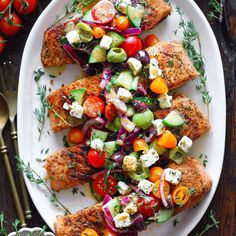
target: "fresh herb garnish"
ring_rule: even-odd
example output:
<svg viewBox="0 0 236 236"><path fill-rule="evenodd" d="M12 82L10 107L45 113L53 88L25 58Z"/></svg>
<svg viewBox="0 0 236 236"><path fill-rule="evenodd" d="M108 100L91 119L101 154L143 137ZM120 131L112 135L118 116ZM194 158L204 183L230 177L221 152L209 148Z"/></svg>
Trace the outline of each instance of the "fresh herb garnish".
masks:
<svg viewBox="0 0 236 236"><path fill-rule="evenodd" d="M36 161L40 163L44 161L40 158L35 158Z"/></svg>
<svg viewBox="0 0 236 236"><path fill-rule="evenodd" d="M173 222L174 227L177 227L175 226L179 223L178 219L175 219Z"/></svg>
<svg viewBox="0 0 236 236"><path fill-rule="evenodd" d="M191 195L195 193L196 193L196 189L192 187L193 188L189 188L186 194L189 195L190 194Z"/></svg>
<svg viewBox="0 0 236 236"><path fill-rule="evenodd" d="M70 169L73 169L75 167L75 163L74 162L70 162L67 167Z"/></svg>
<svg viewBox="0 0 236 236"><path fill-rule="evenodd" d="M69 142L68 144L67 136L65 134L63 137L63 143L64 147L69 147Z"/></svg>
<svg viewBox="0 0 236 236"><path fill-rule="evenodd" d="M174 63L174 61L172 60L168 60L168 63L170 67L173 67Z"/></svg>
<svg viewBox="0 0 236 236"><path fill-rule="evenodd" d="M34 71L34 78L37 83L40 79L45 73L46 72L42 71L42 69L38 69L37 71Z"/></svg>
<svg viewBox="0 0 236 236"><path fill-rule="evenodd" d="M202 160L202 163L204 167L206 167L208 160L207 159L207 155L205 155L202 153L199 157L200 160Z"/></svg>
<svg viewBox="0 0 236 236"><path fill-rule="evenodd" d="M78 193L79 189L76 187L75 186L72 190L73 195Z"/></svg>
<svg viewBox="0 0 236 236"><path fill-rule="evenodd" d="M210 0L208 6L209 8L208 17L211 21L212 20L216 19L217 20L220 22L222 22L223 18L223 5L220 1L216 0Z"/></svg>

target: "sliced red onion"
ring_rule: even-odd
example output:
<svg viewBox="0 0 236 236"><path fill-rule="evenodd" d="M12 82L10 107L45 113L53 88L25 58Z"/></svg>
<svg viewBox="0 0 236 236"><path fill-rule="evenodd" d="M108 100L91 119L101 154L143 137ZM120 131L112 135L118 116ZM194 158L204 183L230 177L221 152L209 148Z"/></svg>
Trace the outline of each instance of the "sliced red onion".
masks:
<svg viewBox="0 0 236 236"><path fill-rule="evenodd" d="M114 153L111 158L111 159L117 163L119 167L120 166L121 166L123 162L123 160L126 155L126 153L121 151Z"/></svg>
<svg viewBox="0 0 236 236"><path fill-rule="evenodd" d="M105 89L104 94L106 101L106 103L113 103L114 99L118 96L117 95L114 89L112 88L111 87L110 92L106 91Z"/></svg>
<svg viewBox="0 0 236 236"><path fill-rule="evenodd" d="M126 138L126 134L127 134L126 130L121 126L121 127L118 133L117 140L116 141L117 145L122 146L123 146L125 138Z"/></svg>
<svg viewBox="0 0 236 236"><path fill-rule="evenodd" d="M112 77L112 73L110 68L111 67L107 66L105 68L104 66L103 74L103 78L100 83L101 90L102 89L104 89L108 84Z"/></svg>
<svg viewBox="0 0 236 236"><path fill-rule="evenodd" d="M122 116L120 120L121 120L121 124L126 131L130 133L134 130L135 126L135 124L129 120L126 116Z"/></svg>
<svg viewBox="0 0 236 236"><path fill-rule="evenodd" d="M108 195L106 195L103 201L103 206L108 203L108 202L112 200L112 197Z"/></svg>
<svg viewBox="0 0 236 236"><path fill-rule="evenodd" d="M103 175L106 174L107 170L102 170L97 172L96 172L89 177L93 180L95 180L99 175Z"/></svg>
<svg viewBox="0 0 236 236"><path fill-rule="evenodd" d="M130 184L129 183L129 187L140 196L146 196L142 191L137 188L138 187Z"/></svg>
<svg viewBox="0 0 236 236"><path fill-rule="evenodd" d="M134 129L134 132L128 136L127 136L125 140L125 144L128 144L133 143L133 142L139 135L143 133L144 132L139 130L135 131Z"/></svg>
<svg viewBox="0 0 236 236"><path fill-rule="evenodd" d="M152 127L151 127L147 130L146 130L143 136L143 137L145 141L145 142L149 143L152 142L156 135L156 132L154 128Z"/></svg>
<svg viewBox="0 0 236 236"><path fill-rule="evenodd" d="M89 128L92 126L99 124L105 124L105 120L101 119L103 118L97 117L95 118L93 118L87 121L83 127L82 131L86 134Z"/></svg>
<svg viewBox="0 0 236 236"><path fill-rule="evenodd" d="M164 207L169 208L169 205L166 199L164 192L164 182L165 174L165 170L163 170L160 180L160 194L162 202L164 206Z"/></svg>
<svg viewBox="0 0 236 236"><path fill-rule="evenodd" d="M123 114L125 114L127 111L127 107L124 101L120 100L119 98L115 98L112 102L116 109L118 113Z"/></svg>
<svg viewBox="0 0 236 236"><path fill-rule="evenodd" d="M143 95L147 95L147 89L142 82L139 82L137 87L137 91L143 94Z"/></svg>
<svg viewBox="0 0 236 236"><path fill-rule="evenodd" d="M120 199L120 206L124 206L129 203L130 199L129 196L126 196Z"/></svg>
<svg viewBox="0 0 236 236"><path fill-rule="evenodd" d="M63 48L70 57L76 62L82 66L86 63L85 62L77 53L72 46L68 44L64 44L63 47Z"/></svg>
<svg viewBox="0 0 236 236"><path fill-rule="evenodd" d="M171 207L169 208L174 208L174 204L173 203L171 194L168 194L167 199L168 205Z"/></svg>

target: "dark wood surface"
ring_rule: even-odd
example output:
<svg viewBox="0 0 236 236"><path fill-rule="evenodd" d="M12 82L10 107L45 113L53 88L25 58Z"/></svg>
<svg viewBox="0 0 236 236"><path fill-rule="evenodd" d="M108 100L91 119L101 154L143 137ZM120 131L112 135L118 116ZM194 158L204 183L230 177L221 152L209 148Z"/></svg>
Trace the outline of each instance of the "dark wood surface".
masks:
<svg viewBox="0 0 236 236"><path fill-rule="evenodd" d="M219 236L231 236L236 235L236 220L235 222L236 214L236 157L236 99L234 91L235 77L235 53L236 49L232 41L235 37L235 24L231 29L231 35L229 36L226 30L226 23L224 20L223 24L215 23L211 25L216 36L221 52L224 68L226 88L227 98L227 129L225 155L224 163L220 182L215 195L205 215L190 235L194 235L203 229L208 221L207 215L212 208L216 214L216 218L221 221L219 229L213 228L204 235ZM4 61L11 60L20 68L20 65L22 54L27 37L35 21L42 11L38 8L36 12L24 19L23 23L24 27L15 37L8 39L5 52L0 57L0 66ZM7 178L2 159L0 159L0 212L4 213L9 221L12 222L17 216L15 211L10 189ZM31 206L33 210L33 219L29 222L29 226L42 226L45 224L31 201ZM11 157L11 163L14 168L15 164L13 154L13 147L10 139L9 124L5 130L4 137L9 148L9 154ZM205 14L207 14L208 8L208 1L204 0L195 0ZM44 9L51 0L41 0L40 3L41 9ZM235 4L234 0L226 0L225 3L227 7L231 9L230 4ZM229 18L229 22L232 22L232 15L231 17L227 16ZM232 10L230 14L235 14Z"/></svg>

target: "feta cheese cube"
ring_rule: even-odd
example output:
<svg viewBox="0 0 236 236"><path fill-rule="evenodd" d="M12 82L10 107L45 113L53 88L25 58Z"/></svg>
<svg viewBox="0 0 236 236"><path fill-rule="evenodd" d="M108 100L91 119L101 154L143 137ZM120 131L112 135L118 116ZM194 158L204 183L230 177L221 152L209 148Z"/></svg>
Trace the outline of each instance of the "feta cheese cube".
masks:
<svg viewBox="0 0 236 236"><path fill-rule="evenodd" d="M100 46L101 48L106 50L110 49L111 44L112 42L112 38L110 36L104 35L101 40L100 42Z"/></svg>
<svg viewBox="0 0 236 236"><path fill-rule="evenodd" d="M69 32L66 34L66 37L69 43L72 45L76 43L80 43L80 38L78 33L77 30L73 30Z"/></svg>
<svg viewBox="0 0 236 236"><path fill-rule="evenodd" d="M158 60L157 62L156 58L152 58L150 59L149 70L149 79L154 79L158 76L161 76L162 74L162 72L160 68L159 69Z"/></svg>
<svg viewBox="0 0 236 236"><path fill-rule="evenodd" d="M124 211L125 212L131 215L135 214L138 210L137 208L137 204L136 206L135 202L131 202L125 206Z"/></svg>
<svg viewBox="0 0 236 236"><path fill-rule="evenodd" d="M70 105L68 103L64 103L63 105L63 109L68 110L70 109Z"/></svg>
<svg viewBox="0 0 236 236"><path fill-rule="evenodd" d="M121 195L126 195L131 192L131 189L130 188L125 182L119 181L117 185L118 186L118 190Z"/></svg>
<svg viewBox="0 0 236 236"><path fill-rule="evenodd" d="M123 164L122 167L124 171L136 171L138 163L137 160L137 158L133 156L127 156L129 155L125 156L123 160Z"/></svg>
<svg viewBox="0 0 236 236"><path fill-rule="evenodd" d="M148 167L152 165L157 161L159 160L159 156L157 152L154 148L152 148L148 150L147 153L145 153L140 156L140 161L141 159L142 164L144 167Z"/></svg>
<svg viewBox="0 0 236 236"><path fill-rule="evenodd" d="M115 224L115 227L118 228L125 228L130 226L131 225L131 221L130 216L129 214L124 212L124 213L117 214L113 219Z"/></svg>
<svg viewBox="0 0 236 236"><path fill-rule="evenodd" d="M84 111L82 106L77 102L73 102L71 106L70 105L71 110L70 111L70 115L79 119L81 119L83 114L83 110Z"/></svg>
<svg viewBox="0 0 236 236"><path fill-rule="evenodd" d="M192 144L192 140L186 136L183 136L179 142L178 144L179 148L185 152L185 153L189 152L190 148L191 150Z"/></svg>
<svg viewBox="0 0 236 236"><path fill-rule="evenodd" d="M129 66L131 71L132 71L133 75L135 76L141 71L142 67L142 63L138 60L136 58L130 57L127 62Z"/></svg>
<svg viewBox="0 0 236 236"><path fill-rule="evenodd" d="M164 95L160 95L158 99L159 103L161 109L170 108L171 106L171 102L173 97L168 95L169 94L162 94Z"/></svg>
<svg viewBox="0 0 236 236"><path fill-rule="evenodd" d="M150 193L152 190L154 186L154 183L151 182L145 179L143 179L139 182L138 187L141 191L142 191L147 194L151 194Z"/></svg>
<svg viewBox="0 0 236 236"><path fill-rule="evenodd" d="M127 102L133 98L131 92L124 88L119 88L117 94L119 98L125 102Z"/></svg>
<svg viewBox="0 0 236 236"><path fill-rule="evenodd" d="M98 151L102 152L104 148L104 142L100 139L99 138L92 140L92 141L90 145L91 147L92 148Z"/></svg>
<svg viewBox="0 0 236 236"><path fill-rule="evenodd" d="M172 184L176 185L180 182L181 178L181 172L179 170L175 170L171 168L167 168L166 170L165 168L165 180L171 183Z"/></svg>
<svg viewBox="0 0 236 236"><path fill-rule="evenodd" d="M166 129L165 125L162 123L164 121L161 119L157 119L153 121L152 122L153 126L156 131L157 135L158 136L162 134L163 134Z"/></svg>

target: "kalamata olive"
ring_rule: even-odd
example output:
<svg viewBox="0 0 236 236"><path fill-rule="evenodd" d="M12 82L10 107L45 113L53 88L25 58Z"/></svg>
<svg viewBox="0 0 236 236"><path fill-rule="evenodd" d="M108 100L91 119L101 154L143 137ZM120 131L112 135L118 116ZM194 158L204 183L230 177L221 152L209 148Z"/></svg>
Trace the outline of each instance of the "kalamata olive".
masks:
<svg viewBox="0 0 236 236"><path fill-rule="evenodd" d="M136 112L142 112L148 109L148 107L144 102L137 100L133 100L133 106Z"/></svg>
<svg viewBox="0 0 236 236"><path fill-rule="evenodd" d="M86 64L82 66L82 68L83 72L90 76L94 75L102 71L102 65L99 63L94 64L96 63L92 64Z"/></svg>
<svg viewBox="0 0 236 236"><path fill-rule="evenodd" d="M120 68L119 69L123 70L128 68L128 63L126 62L122 62L116 65Z"/></svg>
<svg viewBox="0 0 236 236"><path fill-rule="evenodd" d="M150 57L146 50L139 50L135 55L134 57L139 60L142 64L149 64L150 62Z"/></svg>
<svg viewBox="0 0 236 236"><path fill-rule="evenodd" d="M126 153L125 153L121 151L114 153L111 158L114 162L115 161L120 167L122 165L124 157L125 157Z"/></svg>

